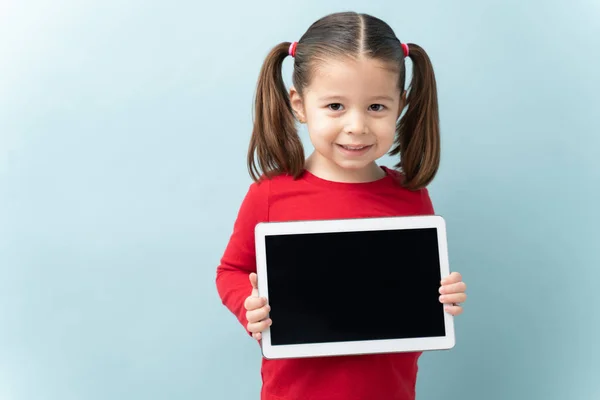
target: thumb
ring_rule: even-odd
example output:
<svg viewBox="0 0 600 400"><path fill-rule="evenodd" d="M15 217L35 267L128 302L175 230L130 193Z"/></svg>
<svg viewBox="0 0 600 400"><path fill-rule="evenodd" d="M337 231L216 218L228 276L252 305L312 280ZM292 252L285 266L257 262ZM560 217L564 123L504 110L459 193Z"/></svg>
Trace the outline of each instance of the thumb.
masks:
<svg viewBox="0 0 600 400"><path fill-rule="evenodd" d="M253 289L252 294L258 296L258 292L257 275L256 273L250 273L249 278Z"/></svg>

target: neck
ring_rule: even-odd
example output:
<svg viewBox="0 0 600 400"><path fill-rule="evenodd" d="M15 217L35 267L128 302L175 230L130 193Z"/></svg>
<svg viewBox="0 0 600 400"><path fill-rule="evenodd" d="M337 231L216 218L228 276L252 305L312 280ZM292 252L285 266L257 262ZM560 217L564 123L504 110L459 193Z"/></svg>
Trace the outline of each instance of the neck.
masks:
<svg viewBox="0 0 600 400"><path fill-rule="evenodd" d="M353 183L359 183L375 181L384 177L386 173L374 162L361 169L351 169L343 168L331 161L314 152L307 159L304 168L314 175L322 179L336 182Z"/></svg>

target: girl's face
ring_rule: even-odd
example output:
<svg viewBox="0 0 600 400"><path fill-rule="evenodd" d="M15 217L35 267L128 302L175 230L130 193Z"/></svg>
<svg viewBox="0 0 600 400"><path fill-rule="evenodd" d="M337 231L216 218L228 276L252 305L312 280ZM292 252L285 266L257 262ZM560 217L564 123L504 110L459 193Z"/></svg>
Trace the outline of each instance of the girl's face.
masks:
<svg viewBox="0 0 600 400"><path fill-rule="evenodd" d="M292 106L302 123L306 121L310 139L316 151L307 159L307 169L325 179L344 181L356 181L373 180L380 177L382 172L374 162L386 154L394 143L396 123L404 105L404 95L398 88L398 73L390 69L388 65L376 60L362 57L358 59L331 60L320 63L313 73L310 84L305 88L302 97L293 87L290 92Z"/></svg>

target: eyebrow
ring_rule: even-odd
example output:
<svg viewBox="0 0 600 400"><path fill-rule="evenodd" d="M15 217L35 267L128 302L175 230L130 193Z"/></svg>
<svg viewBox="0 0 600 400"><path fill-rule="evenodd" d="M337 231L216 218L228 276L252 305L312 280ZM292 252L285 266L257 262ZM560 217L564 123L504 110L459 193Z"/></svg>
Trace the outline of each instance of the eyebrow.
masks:
<svg viewBox="0 0 600 400"><path fill-rule="evenodd" d="M332 95L330 96L324 96L319 98L320 101L330 101L341 100L345 99L341 96Z"/></svg>
<svg viewBox="0 0 600 400"><path fill-rule="evenodd" d="M333 95L329 96L325 96L318 99L321 101L339 101L344 100L346 99L342 96L336 95ZM390 102L394 102L394 98L389 96L383 95L379 95L381 96L375 96L370 99L374 101L381 100L385 100Z"/></svg>
<svg viewBox="0 0 600 400"><path fill-rule="evenodd" d="M379 96L376 96L372 99L375 100L386 100L392 102L394 101L394 98L389 96L383 95Z"/></svg>

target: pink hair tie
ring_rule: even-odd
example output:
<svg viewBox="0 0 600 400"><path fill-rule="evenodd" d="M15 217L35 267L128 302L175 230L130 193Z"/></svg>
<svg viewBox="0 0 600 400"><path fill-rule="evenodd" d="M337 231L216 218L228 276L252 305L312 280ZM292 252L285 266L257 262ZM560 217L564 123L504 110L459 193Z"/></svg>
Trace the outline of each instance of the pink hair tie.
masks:
<svg viewBox="0 0 600 400"><path fill-rule="evenodd" d="M402 49L403 47L404 56L407 57L409 56L409 48L407 44L403 43L401 43Z"/></svg>
<svg viewBox="0 0 600 400"><path fill-rule="evenodd" d="M295 57L297 42L292 42L289 48L288 52L290 56Z"/></svg>

